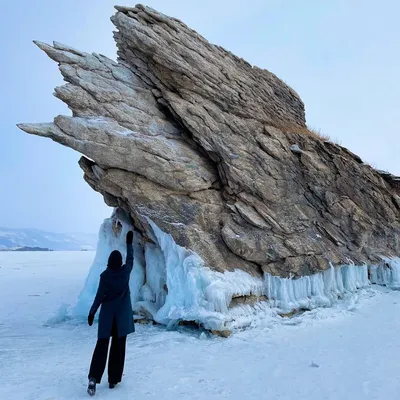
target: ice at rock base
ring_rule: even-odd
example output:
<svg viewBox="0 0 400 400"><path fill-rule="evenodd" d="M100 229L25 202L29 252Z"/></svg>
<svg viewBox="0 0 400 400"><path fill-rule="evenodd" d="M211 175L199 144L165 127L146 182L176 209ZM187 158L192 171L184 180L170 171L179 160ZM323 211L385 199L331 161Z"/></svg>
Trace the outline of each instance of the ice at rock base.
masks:
<svg viewBox="0 0 400 400"><path fill-rule="evenodd" d="M112 250L119 250L124 258L126 257L126 233L133 228L129 224L125 222L121 216L117 216L113 218L106 219L100 227L96 255L83 288L76 304L72 310L72 316L77 318L86 317L97 290L101 273L106 269L108 258ZM140 291L144 283L145 275L145 261L141 243L141 238L139 234L135 233L134 240L134 267L131 275L130 286L132 303L139 301ZM115 226L119 231L114 232ZM113 228L113 220L115 224Z"/></svg>
<svg viewBox="0 0 400 400"><path fill-rule="evenodd" d="M371 283L376 284L387 286L395 290L400 290L400 258L394 259L385 259L383 263L379 266L374 266L370 267L370 277Z"/></svg>
<svg viewBox="0 0 400 400"><path fill-rule="evenodd" d="M148 220L152 230L149 234L156 244L143 243L140 234L135 233L134 248L134 267L130 283L132 302L135 314L145 315L164 325L173 326L182 320L194 321L209 330L220 330L241 328L251 325L253 316L262 314L271 315L275 313L303 309L309 310L319 307L329 307L340 299L368 286L372 283L381 284L394 288L400 288L400 260L388 260L380 266L370 268L370 280L367 266L346 265L330 269L317 274L296 279L281 278L265 274L264 278L254 277L241 270L230 272L220 273L207 268L201 258L195 253L176 244L171 235L162 232L152 221ZM95 295L101 272L106 268L108 256L112 250L118 250L126 257L125 235L133 227L122 217L114 214L112 218L106 219L100 229L96 256L76 305L72 311L72 316L76 318L86 317ZM229 308L232 298L251 295L258 296L265 295L269 300L250 305L244 304Z"/></svg>

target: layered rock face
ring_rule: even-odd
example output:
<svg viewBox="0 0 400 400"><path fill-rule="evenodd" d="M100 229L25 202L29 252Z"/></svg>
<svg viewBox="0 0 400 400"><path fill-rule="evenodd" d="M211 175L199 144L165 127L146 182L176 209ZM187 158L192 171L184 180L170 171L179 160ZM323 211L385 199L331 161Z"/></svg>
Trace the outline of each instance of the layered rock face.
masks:
<svg viewBox="0 0 400 400"><path fill-rule="evenodd" d="M197 253L211 269L221 271L241 269L256 276L264 272L285 277L308 275L351 260L356 263L377 263L381 256L400 255L398 236L400 232L400 184L396 177L373 170L358 157L339 145L306 134L304 106L296 92L268 71L253 67L245 61L209 42L178 20L171 18L138 4L135 8L119 7L112 20L117 29L118 63L101 55L84 53L57 43L52 46L36 43L51 58L56 61L67 84L55 89L55 95L69 106L73 116L57 116L53 123L19 125L25 132L50 138L83 154L80 164L90 186L102 194L108 205L121 208L130 215L137 230L149 238L149 218L163 231L171 234L176 243Z"/></svg>

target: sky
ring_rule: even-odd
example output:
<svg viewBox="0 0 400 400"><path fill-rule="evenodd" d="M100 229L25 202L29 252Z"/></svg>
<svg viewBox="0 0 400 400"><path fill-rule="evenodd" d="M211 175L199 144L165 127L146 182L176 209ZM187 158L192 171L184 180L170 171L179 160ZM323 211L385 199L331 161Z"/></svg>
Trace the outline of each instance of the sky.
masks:
<svg viewBox="0 0 400 400"><path fill-rule="evenodd" d="M190 1L186 0L148 0L146 4L166 14L179 18L213 43L221 45L255 65L270 70L296 90L305 103L307 123L354 152L375 167L400 175L400 142L399 138L400 92L400 26L398 19L400 4L397 0L302 0L219 0ZM3 18L0 27L1 62L0 67L1 94L0 99L0 226L19 228L35 228L59 232L96 232L103 219L113 211L105 205L101 195L93 191L82 179L83 174L78 165L79 154L46 139L28 135L17 129L15 125L21 122L49 122L58 114L71 115L66 106L52 95L54 87L62 85L62 78L55 63L32 44L33 39L51 43L53 39L84 51L101 53L115 59L115 45L112 37L113 25L108 18L114 13L113 4L135 5L129 1L81 0L56 1L52 0L15 0L2 6Z"/></svg>

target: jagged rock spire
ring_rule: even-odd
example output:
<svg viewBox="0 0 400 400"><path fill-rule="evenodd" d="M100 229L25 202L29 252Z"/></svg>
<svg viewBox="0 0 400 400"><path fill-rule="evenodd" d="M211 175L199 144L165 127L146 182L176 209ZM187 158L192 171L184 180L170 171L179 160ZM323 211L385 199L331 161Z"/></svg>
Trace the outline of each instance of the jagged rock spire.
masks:
<svg viewBox="0 0 400 400"><path fill-rule="evenodd" d="M351 259L357 262L376 262L380 255L399 255L400 212L399 188L395 178L388 178L362 163L358 157L342 147L306 134L304 105L297 93L269 71L256 68L220 47L211 44L180 21L139 5L135 7L118 7L112 20L117 29L118 63L100 55L84 53L56 42L51 46L36 41L38 46L57 62L67 84L55 89L55 95L72 109L73 117L57 116L53 123L19 125L25 132L50 138L85 155L80 163L88 183L103 195L107 203L125 209L144 233L148 227L145 217L149 217L165 232L171 233L177 243L197 252L211 268L222 270L241 268L257 275L264 271L284 276L308 274Z"/></svg>

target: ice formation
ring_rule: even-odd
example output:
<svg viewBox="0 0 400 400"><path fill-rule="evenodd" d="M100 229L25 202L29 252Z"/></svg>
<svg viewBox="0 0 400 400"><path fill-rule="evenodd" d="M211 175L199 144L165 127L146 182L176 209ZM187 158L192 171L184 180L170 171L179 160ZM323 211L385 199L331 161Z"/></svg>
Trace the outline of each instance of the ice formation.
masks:
<svg viewBox="0 0 400 400"><path fill-rule="evenodd" d="M394 259L386 259L379 265L370 267L370 279L371 283L376 284L387 286L391 288L396 290L400 290L400 261L399 257Z"/></svg>
<svg viewBox="0 0 400 400"><path fill-rule="evenodd" d="M105 220L100 227L96 255L83 288L76 304L71 311L72 317L79 318L86 318L90 307L96 294L101 273L106 269L108 258L112 250L119 250L125 260L126 254L126 243L125 239L127 232L133 228L123 215L115 214L110 218ZM135 303L140 300L140 291L144 283L145 275L145 261L142 247L140 234L135 231L134 240L134 266L131 277L130 286L132 302Z"/></svg>
<svg viewBox="0 0 400 400"><path fill-rule="evenodd" d="M147 318L168 326L173 326L180 321L193 321L209 330L233 330L251 325L253 317L260 314L269 315L297 310L331 306L346 294L350 294L373 283L382 284L395 288L400 288L400 260L386 260L386 264L376 267L358 266L350 264L337 267L309 276L305 276L298 279L282 278L265 273L263 277L255 277L241 270L218 272L209 269L197 254L176 244L171 235L165 233L148 218L151 232L146 232L155 243L144 242L140 234L135 231L134 250L135 261L130 284L133 308L136 318ZM100 230L96 256L76 305L71 314L76 317L86 317L96 292L100 274L106 267L108 256L111 251L117 249L125 256L126 252L125 237L128 230L133 229L131 225L123 215L114 214L110 219L105 220ZM251 304L231 304L233 298L251 296L257 300Z"/></svg>
<svg viewBox="0 0 400 400"><path fill-rule="evenodd" d="M163 233L152 221L148 220L158 246L146 246L146 284L149 288L146 293L153 292L153 303L149 305L149 299L144 299L140 306L145 307L152 316L156 322L166 325L172 325L182 320L189 321L194 321L207 329L220 330L224 328L229 305L234 295L262 294L264 284L262 279L253 277L242 271L220 273L211 270L204 266L203 260L195 253L176 244L171 235Z"/></svg>
<svg viewBox="0 0 400 400"><path fill-rule="evenodd" d="M265 274L265 293L273 307L276 307L286 312L296 309L312 309L318 307L326 307L330 306L339 298L346 293L352 293L361 288L367 287L370 283L368 279L368 266L346 265L334 268L332 265L328 270L309 276L305 276L298 279L287 279Z"/></svg>

